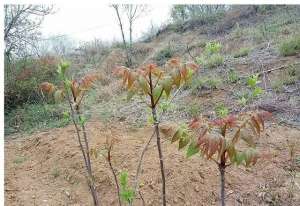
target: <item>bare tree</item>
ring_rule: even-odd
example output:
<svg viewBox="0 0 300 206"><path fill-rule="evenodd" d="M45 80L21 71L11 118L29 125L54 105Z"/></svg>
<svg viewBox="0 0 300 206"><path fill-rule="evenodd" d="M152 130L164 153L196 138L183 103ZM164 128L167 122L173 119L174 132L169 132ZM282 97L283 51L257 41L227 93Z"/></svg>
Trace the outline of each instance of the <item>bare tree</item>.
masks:
<svg viewBox="0 0 300 206"><path fill-rule="evenodd" d="M124 49L125 47L127 61L125 65L129 67L132 66L132 55L133 33L133 26L135 21L145 13L147 12L147 8L149 8L145 5L139 5L127 4L121 5L113 4L112 6L117 14L119 25L121 31L123 43ZM124 23L122 20L122 14L125 13L126 15L129 27L129 44L127 44L127 43L124 30Z"/></svg>
<svg viewBox="0 0 300 206"><path fill-rule="evenodd" d="M49 14L53 11L53 6L35 5L4 5L4 15L5 19L4 24L4 30L5 52L5 56L10 60L14 56L18 57L26 55L29 52L36 52L36 43L41 33L38 30L45 16Z"/></svg>
<svg viewBox="0 0 300 206"><path fill-rule="evenodd" d="M136 20L141 16L147 12L148 6L146 5L140 5L127 4L123 5L123 10L126 14L128 20L129 26L129 46L131 49L133 40L132 36L133 26L133 25Z"/></svg>

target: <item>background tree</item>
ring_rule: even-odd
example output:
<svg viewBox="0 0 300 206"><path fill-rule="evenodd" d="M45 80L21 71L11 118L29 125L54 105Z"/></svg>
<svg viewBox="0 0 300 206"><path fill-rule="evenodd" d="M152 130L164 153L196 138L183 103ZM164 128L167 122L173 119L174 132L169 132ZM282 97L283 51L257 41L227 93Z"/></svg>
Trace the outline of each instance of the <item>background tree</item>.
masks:
<svg viewBox="0 0 300 206"><path fill-rule="evenodd" d="M223 12L227 10L225 9L228 9L228 5L227 7L224 5L174 5L171 10L171 17L174 22L183 22L192 19L203 18L208 16L212 16Z"/></svg>
<svg viewBox="0 0 300 206"><path fill-rule="evenodd" d="M12 56L21 57L28 54L36 51L36 45L37 41L41 34L38 30L46 15L50 14L53 10L53 6L35 5L4 5L4 14L5 18L4 23L4 31L5 51L5 55L8 60L11 60Z"/></svg>
<svg viewBox="0 0 300 206"><path fill-rule="evenodd" d="M145 5L139 5L129 4L121 5L113 4L112 7L115 11L117 16L122 36L123 45L125 49L126 55L127 60L126 65L128 67L132 66L132 54L133 34L133 28L134 22L146 12L147 12L148 7ZM127 43L126 36L125 37L124 21L122 19L122 14L126 14L126 18L127 18L126 24L128 24L129 34L129 43Z"/></svg>

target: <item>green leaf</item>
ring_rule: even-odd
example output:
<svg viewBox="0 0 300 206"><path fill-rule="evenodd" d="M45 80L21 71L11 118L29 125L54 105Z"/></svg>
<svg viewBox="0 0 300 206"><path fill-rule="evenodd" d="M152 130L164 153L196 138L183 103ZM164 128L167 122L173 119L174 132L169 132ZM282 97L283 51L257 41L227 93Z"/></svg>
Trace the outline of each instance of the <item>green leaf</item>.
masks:
<svg viewBox="0 0 300 206"><path fill-rule="evenodd" d="M79 122L81 126L85 126L84 125L86 122L86 118L83 116L79 116Z"/></svg>
<svg viewBox="0 0 300 206"><path fill-rule="evenodd" d="M179 128L175 133L172 138L171 141L171 143L173 143L180 139L181 138L183 133L183 129L181 128Z"/></svg>
<svg viewBox="0 0 300 206"><path fill-rule="evenodd" d="M138 79L139 86L140 86L145 94L147 94L149 92L149 88L148 84L146 80L143 76L140 76Z"/></svg>
<svg viewBox="0 0 300 206"><path fill-rule="evenodd" d="M119 175L120 183L121 187L127 187L128 179L128 173L126 172L121 172L120 177Z"/></svg>
<svg viewBox="0 0 300 206"><path fill-rule="evenodd" d="M155 87L153 91L153 96L155 103L157 101L162 92L163 88L159 85Z"/></svg>
<svg viewBox="0 0 300 206"><path fill-rule="evenodd" d="M179 150L183 148L188 144L190 140L188 136L184 136L180 138L179 143Z"/></svg>
<svg viewBox="0 0 300 206"><path fill-rule="evenodd" d="M257 97L263 93L263 91L261 87L255 87L255 88L252 93L253 98L254 97Z"/></svg>
<svg viewBox="0 0 300 206"><path fill-rule="evenodd" d="M196 143L194 141L190 143L188 147L186 155L187 155L187 159L188 158L198 153L199 151L199 149Z"/></svg>
<svg viewBox="0 0 300 206"><path fill-rule="evenodd" d="M239 165L245 160L246 156L244 152L237 152L235 156L235 162L238 166Z"/></svg>
<svg viewBox="0 0 300 206"><path fill-rule="evenodd" d="M169 98L170 94L172 88L173 82L172 78L168 77L166 78L161 82L164 90L166 94L167 98L168 96Z"/></svg>

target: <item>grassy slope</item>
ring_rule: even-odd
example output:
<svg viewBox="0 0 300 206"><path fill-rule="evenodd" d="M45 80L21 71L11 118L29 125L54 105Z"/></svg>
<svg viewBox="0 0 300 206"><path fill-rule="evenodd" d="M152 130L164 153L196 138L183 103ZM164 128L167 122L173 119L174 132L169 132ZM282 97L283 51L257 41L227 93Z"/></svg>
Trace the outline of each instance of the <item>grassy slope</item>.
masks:
<svg viewBox="0 0 300 206"><path fill-rule="evenodd" d="M187 61L195 60L202 55L206 41L218 41L223 45L220 55L224 60L223 64L207 69L202 66L191 85L186 86L184 91L178 95L174 104L170 109L169 117L184 120L200 113L211 118L216 118L215 109L219 105L225 105L232 113L243 109L250 109L257 105L262 103L260 97L243 106L239 103L242 96L249 92L245 82L245 77L250 74L286 65L292 68L285 71L277 71L262 77L264 81L259 85L265 89L264 101L270 104L285 103L282 107L291 112L290 108L296 108L296 114L288 118L294 121L299 121L296 105L299 104L299 95L296 90L299 86L299 72L292 75L294 69L298 71L297 56L281 56L279 47L282 40L290 38L300 33L300 16L295 7L289 10L280 9L263 14L259 14L246 18L238 18L234 15L221 19L215 25L195 28L178 34L172 30L166 30L146 44L141 42L135 44L134 58L136 65L151 62L164 63L170 56L179 57ZM143 126L147 120L147 113L138 102L138 98L133 102L127 102L125 93L121 92L120 86L111 76L111 70L116 63L121 65L124 60L120 57L122 51L118 48L113 48L106 56L101 57L102 61L94 65L81 65L74 60L75 71L83 71L75 68L85 67L88 72L92 67L106 72L106 84L98 84L95 91L91 92L86 101L86 112L88 116L105 121L116 119L130 123L135 122L133 126ZM50 127L64 126L68 121L64 120L62 113L68 109L62 104L58 108L54 105L30 105L17 109L6 115L6 134L21 131L29 132ZM221 28L230 21L240 21L232 28L223 30L221 34L217 34L212 28ZM289 114L284 112L280 117L285 121ZM274 103L273 99L281 101ZM214 65L210 61L209 65Z"/></svg>

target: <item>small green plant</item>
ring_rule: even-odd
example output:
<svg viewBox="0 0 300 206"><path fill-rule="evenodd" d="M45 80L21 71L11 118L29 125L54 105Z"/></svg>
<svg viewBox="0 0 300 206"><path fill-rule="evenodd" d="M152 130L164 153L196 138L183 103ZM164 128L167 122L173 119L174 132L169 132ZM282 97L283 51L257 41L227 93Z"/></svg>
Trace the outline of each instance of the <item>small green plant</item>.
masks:
<svg viewBox="0 0 300 206"><path fill-rule="evenodd" d="M197 63L203 65L204 69L205 68L211 69L221 65L223 65L224 61L224 57L220 54L213 54L207 57L202 57L204 56L198 57L196 59Z"/></svg>
<svg viewBox="0 0 300 206"><path fill-rule="evenodd" d="M222 80L215 76L205 76L207 77L202 77L194 78L192 81L191 86L191 90L192 94L197 95L200 90L205 89L213 90L217 89L221 86L222 82Z"/></svg>
<svg viewBox="0 0 300 206"><path fill-rule="evenodd" d="M253 100L257 98L263 93L263 89L260 87L256 85L260 83L261 82L257 79L259 78L259 74L253 74L255 75L250 75L247 79L247 85L249 89L247 92L243 92L243 93L239 95L239 99L238 101L242 106L246 106L246 104Z"/></svg>
<svg viewBox="0 0 300 206"><path fill-rule="evenodd" d="M237 83L240 77L239 76L235 70L234 68L231 68L228 73L227 78L228 82L233 83Z"/></svg>
<svg viewBox="0 0 300 206"><path fill-rule="evenodd" d="M223 104L225 103L220 103L222 104L218 104L215 109L215 111L218 117L221 118L228 116L229 112L229 109Z"/></svg>
<svg viewBox="0 0 300 206"><path fill-rule="evenodd" d="M224 58L220 53L220 51L222 47L220 43L214 42L210 42L208 43L207 43L204 51L202 55L201 56L196 58L196 62L201 65L205 68L209 68L209 69L222 65L224 62Z"/></svg>
<svg viewBox="0 0 300 206"><path fill-rule="evenodd" d="M205 47L205 53L208 55L216 54L219 53L222 47L221 43L215 42L208 42Z"/></svg>
<svg viewBox="0 0 300 206"><path fill-rule="evenodd" d="M56 178L60 176L60 170L58 168L54 168L51 174L54 178Z"/></svg>
<svg viewBox="0 0 300 206"><path fill-rule="evenodd" d="M172 58L172 57L174 54L174 52L170 46L167 47L161 50L156 54L155 59L158 63L160 65L164 64L165 62L171 58Z"/></svg>
<svg viewBox="0 0 300 206"><path fill-rule="evenodd" d="M239 51L237 51L234 55L233 54L234 58L245 57L243 56L248 56L249 52L250 52L250 48L248 48L244 47L244 48L239 49Z"/></svg>
<svg viewBox="0 0 300 206"><path fill-rule="evenodd" d="M293 36L295 37L290 37L289 39L282 41L280 45L279 46L279 51L282 56L288 56L295 55L295 54L300 52L300 36Z"/></svg>
<svg viewBox="0 0 300 206"><path fill-rule="evenodd" d="M135 196L135 194L134 190L130 187L129 188L128 181L128 173L126 172L121 172L119 177L120 187L120 192L121 200L126 203L130 205L131 205Z"/></svg>
<svg viewBox="0 0 300 206"><path fill-rule="evenodd" d="M16 156L16 157L13 162L16 164L21 164L27 160L27 158L23 156Z"/></svg>
<svg viewBox="0 0 300 206"><path fill-rule="evenodd" d="M258 138L264 129L264 123L266 119L270 118L271 114L267 112L250 112L246 113L242 113L235 116L233 115L211 121L204 119L193 119L188 126L186 125L181 125L176 128L172 126L167 130L165 128L165 135L171 138L172 143L178 142L178 149L180 150L187 147L186 154L188 158L198 153L203 157L216 163L220 173L220 187L221 205L225 206L225 172L226 168L232 165L244 165L245 167L249 167L255 165L260 155L255 148L255 142Z"/></svg>

